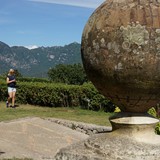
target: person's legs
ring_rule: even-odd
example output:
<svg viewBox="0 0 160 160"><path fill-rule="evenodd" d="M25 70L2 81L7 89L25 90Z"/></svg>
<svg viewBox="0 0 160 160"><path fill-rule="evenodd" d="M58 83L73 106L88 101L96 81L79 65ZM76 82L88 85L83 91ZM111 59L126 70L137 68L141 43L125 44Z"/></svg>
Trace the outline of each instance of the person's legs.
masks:
<svg viewBox="0 0 160 160"><path fill-rule="evenodd" d="M8 100L7 98L6 106L9 107L12 97L12 92L8 92Z"/></svg>
<svg viewBox="0 0 160 160"><path fill-rule="evenodd" d="M8 94L9 96L6 103L6 105L8 108L10 103L11 103L13 108L14 106L15 108L15 100L16 88L14 88L8 87Z"/></svg>
<svg viewBox="0 0 160 160"><path fill-rule="evenodd" d="M16 92L14 92L16 91L12 92L12 107L15 107L15 96Z"/></svg>

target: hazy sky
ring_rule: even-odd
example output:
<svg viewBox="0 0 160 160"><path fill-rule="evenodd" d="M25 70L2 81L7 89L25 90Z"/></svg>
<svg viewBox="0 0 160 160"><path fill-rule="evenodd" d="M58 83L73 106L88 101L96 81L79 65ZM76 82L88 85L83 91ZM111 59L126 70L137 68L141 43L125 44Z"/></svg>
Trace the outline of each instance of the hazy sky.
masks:
<svg viewBox="0 0 160 160"><path fill-rule="evenodd" d="M34 46L32 45L41 46L57 46L61 45L62 46L76 41L80 43L83 29L88 19L95 9L106 0L0 0L0 41L4 42L10 46Z"/></svg>

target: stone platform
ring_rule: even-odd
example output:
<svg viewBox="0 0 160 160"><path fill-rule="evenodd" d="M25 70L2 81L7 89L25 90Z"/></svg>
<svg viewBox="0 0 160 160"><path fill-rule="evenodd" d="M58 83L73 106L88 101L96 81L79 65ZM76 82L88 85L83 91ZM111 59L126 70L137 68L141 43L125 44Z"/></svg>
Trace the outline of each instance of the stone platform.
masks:
<svg viewBox="0 0 160 160"><path fill-rule="evenodd" d="M0 159L17 157L15 158L30 158L34 160L49 160L53 159L56 154L61 148L66 147L72 144L79 142L79 141L87 139L89 136L83 133L73 130L69 128L52 122L44 119L33 117L29 118L25 118L12 121L4 122L0 122Z"/></svg>

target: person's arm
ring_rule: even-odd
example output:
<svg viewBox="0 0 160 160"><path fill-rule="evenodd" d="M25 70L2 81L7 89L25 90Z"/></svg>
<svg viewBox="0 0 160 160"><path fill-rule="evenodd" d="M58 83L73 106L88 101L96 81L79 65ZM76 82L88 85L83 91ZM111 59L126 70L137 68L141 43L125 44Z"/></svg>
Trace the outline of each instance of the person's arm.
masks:
<svg viewBox="0 0 160 160"><path fill-rule="evenodd" d="M9 80L8 76L6 80L7 84L17 81L15 79L11 80Z"/></svg>

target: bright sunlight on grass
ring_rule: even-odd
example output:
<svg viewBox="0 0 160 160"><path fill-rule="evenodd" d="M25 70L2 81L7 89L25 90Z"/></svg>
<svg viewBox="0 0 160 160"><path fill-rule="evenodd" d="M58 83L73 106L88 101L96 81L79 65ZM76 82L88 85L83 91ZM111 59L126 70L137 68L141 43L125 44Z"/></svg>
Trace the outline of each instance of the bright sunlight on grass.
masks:
<svg viewBox="0 0 160 160"><path fill-rule="evenodd" d="M27 117L32 117L34 116L44 118L48 117L64 119L82 122L95 124L100 125L110 126L110 123L108 119L112 114L110 113L106 113L101 111L97 112L88 110L84 110L77 107L78 108L70 108L66 107L66 108L59 107L55 108L45 107L36 106L28 105L18 105L15 109L13 108L6 108L5 104L4 102L0 102L0 121L6 121L20 118Z"/></svg>

